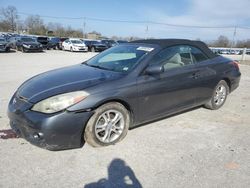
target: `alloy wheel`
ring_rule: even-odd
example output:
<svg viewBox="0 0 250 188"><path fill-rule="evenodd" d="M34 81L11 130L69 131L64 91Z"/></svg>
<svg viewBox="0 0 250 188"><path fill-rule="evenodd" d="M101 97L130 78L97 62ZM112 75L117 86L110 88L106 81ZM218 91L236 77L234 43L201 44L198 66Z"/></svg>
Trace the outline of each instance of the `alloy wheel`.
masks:
<svg viewBox="0 0 250 188"><path fill-rule="evenodd" d="M95 125L95 135L98 140L103 143L109 143L113 142L118 139L121 135L123 131L125 126L125 122L124 117L122 113L116 110L108 110L101 114L98 118Z"/></svg>
<svg viewBox="0 0 250 188"><path fill-rule="evenodd" d="M216 90L215 93L214 99L214 103L218 106L221 106L219 105L223 104L224 100L225 100L227 91L225 86L223 85L219 85Z"/></svg>

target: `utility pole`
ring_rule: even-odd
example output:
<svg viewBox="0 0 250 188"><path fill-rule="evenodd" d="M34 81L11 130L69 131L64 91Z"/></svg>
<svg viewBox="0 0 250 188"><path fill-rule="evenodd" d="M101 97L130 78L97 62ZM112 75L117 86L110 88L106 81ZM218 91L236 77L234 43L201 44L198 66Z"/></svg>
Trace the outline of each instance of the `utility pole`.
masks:
<svg viewBox="0 0 250 188"><path fill-rule="evenodd" d="M235 43L235 39L237 30L237 26L236 25L234 29L233 38L231 44L230 51L230 53Z"/></svg>
<svg viewBox="0 0 250 188"><path fill-rule="evenodd" d="M83 38L86 38L86 32L85 34L86 30L86 17L84 17L83 20L83 32L82 30L83 34Z"/></svg>

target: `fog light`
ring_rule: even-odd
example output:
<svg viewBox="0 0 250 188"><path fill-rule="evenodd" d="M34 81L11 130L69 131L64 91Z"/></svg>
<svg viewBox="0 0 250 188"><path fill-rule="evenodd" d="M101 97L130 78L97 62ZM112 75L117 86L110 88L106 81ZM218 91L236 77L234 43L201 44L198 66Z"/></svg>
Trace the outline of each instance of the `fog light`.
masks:
<svg viewBox="0 0 250 188"><path fill-rule="evenodd" d="M39 139L40 137L37 133L32 136L36 139Z"/></svg>
<svg viewBox="0 0 250 188"><path fill-rule="evenodd" d="M33 136L33 138L37 139L41 139L43 135L42 133L34 133Z"/></svg>

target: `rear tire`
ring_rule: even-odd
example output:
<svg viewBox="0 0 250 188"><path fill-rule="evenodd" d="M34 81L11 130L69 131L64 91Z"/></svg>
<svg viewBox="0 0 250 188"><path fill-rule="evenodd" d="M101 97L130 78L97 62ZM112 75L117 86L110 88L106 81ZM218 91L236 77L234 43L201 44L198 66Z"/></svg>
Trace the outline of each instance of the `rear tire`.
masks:
<svg viewBox="0 0 250 188"><path fill-rule="evenodd" d="M229 92L229 87L227 83L225 82L227 81L221 80L217 85L214 90L213 94L211 98L205 105L205 107L212 110L216 110L223 106L227 98L227 96Z"/></svg>
<svg viewBox="0 0 250 188"><path fill-rule="evenodd" d="M128 111L122 104L115 102L111 102L103 105L96 109L94 114L89 120L86 126L84 134L84 138L86 142L90 145L94 147L97 147L113 145L122 140L126 135L127 134L130 122L130 116Z"/></svg>

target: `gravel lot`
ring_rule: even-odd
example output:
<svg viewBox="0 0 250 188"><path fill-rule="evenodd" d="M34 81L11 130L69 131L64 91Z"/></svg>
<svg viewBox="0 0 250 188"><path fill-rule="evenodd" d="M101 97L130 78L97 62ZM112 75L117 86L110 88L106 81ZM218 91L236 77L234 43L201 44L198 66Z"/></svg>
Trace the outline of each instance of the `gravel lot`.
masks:
<svg viewBox="0 0 250 188"><path fill-rule="evenodd" d="M250 186L250 86L250 66L241 65L242 78L240 87L228 97L226 104L218 112L200 108L145 125L130 131L125 139L117 145L103 148L93 148L87 145L80 149L52 152L34 146L19 138L0 139L0 187L83 187L124 187L128 186L135 187L210 187L238 187L242 188ZM75 53L59 51L47 51L43 53L0 53L0 130L9 129L8 120L6 115L7 103L17 87L24 81L32 76L50 69L77 64L94 55L93 53Z"/></svg>

